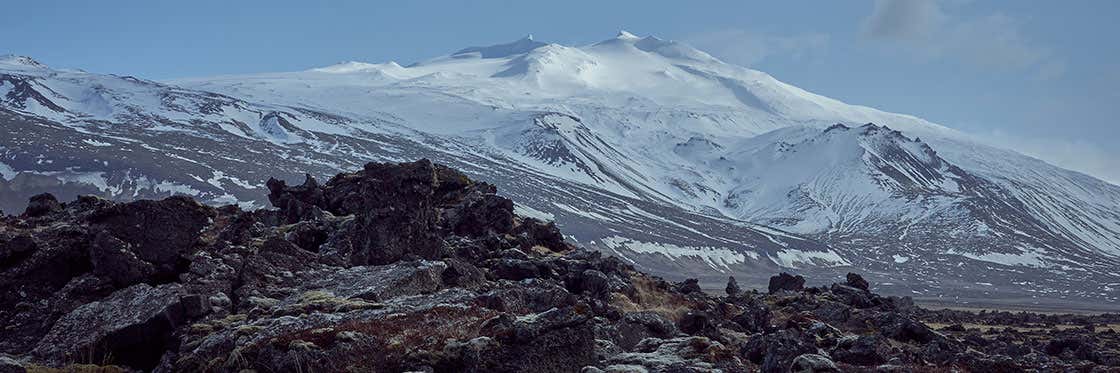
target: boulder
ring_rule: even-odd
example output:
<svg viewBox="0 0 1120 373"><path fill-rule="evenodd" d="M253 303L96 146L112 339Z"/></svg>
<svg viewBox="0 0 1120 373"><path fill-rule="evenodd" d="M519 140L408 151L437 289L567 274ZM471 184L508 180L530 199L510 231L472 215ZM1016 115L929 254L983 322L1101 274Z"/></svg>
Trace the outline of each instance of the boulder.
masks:
<svg viewBox="0 0 1120 373"><path fill-rule="evenodd" d="M913 342L923 344L936 340L943 340L944 336L934 331L926 325L909 318L893 313L885 313L878 316L874 321L879 328L882 335L901 342Z"/></svg>
<svg viewBox="0 0 1120 373"><path fill-rule="evenodd" d="M627 313L615 325L618 335L616 342L618 346L624 350L629 351L641 341L647 338L653 338L666 339L674 337L678 332L677 326L670 320L655 312L647 311L640 311Z"/></svg>
<svg viewBox="0 0 1120 373"><path fill-rule="evenodd" d="M708 313L700 311L690 311L681 317L678 326L681 331L687 334L694 335L703 335L711 333L715 331L715 326L712 321L711 317Z"/></svg>
<svg viewBox="0 0 1120 373"><path fill-rule="evenodd" d="M742 291L738 284L736 280L733 276L729 276L727 284L725 288L725 291L728 296L734 296L739 295Z"/></svg>
<svg viewBox="0 0 1120 373"><path fill-rule="evenodd" d="M887 361L891 351L888 343L882 336L848 336L840 339L831 353L832 358L836 361L849 364L863 366L870 366L883 364Z"/></svg>
<svg viewBox="0 0 1120 373"><path fill-rule="evenodd" d="M740 305L743 311L737 315L733 316L731 320L739 325L748 332L753 333L761 332L765 330L769 327L771 312L768 306L762 302L752 301L748 303Z"/></svg>
<svg viewBox="0 0 1120 373"><path fill-rule="evenodd" d="M870 290L869 289L869 283L861 276L855 273L848 273L846 276L846 285L850 286L854 288L866 291Z"/></svg>
<svg viewBox="0 0 1120 373"><path fill-rule="evenodd" d="M769 280L768 290L771 295L780 291L799 291L803 290L805 282L804 277L797 275L793 275L783 272L778 275L772 276Z"/></svg>
<svg viewBox="0 0 1120 373"><path fill-rule="evenodd" d="M789 368L790 372L797 373L828 373L841 372L834 362L824 356L816 354L802 354L794 359Z"/></svg>
<svg viewBox="0 0 1120 373"><path fill-rule="evenodd" d="M302 185L290 187L283 181L273 179L268 182L270 202L277 207L284 222L291 223L315 219L322 211L335 216L355 215L353 225L347 234L348 246L343 254L351 265L386 264L408 258L437 259L448 253L442 236L483 237L492 234L523 233L525 244L531 246L534 236L559 235L554 229L543 228L530 224L515 233L513 207L511 200L496 195L496 188L489 184L472 181L460 172L424 159L416 162L398 164L370 163L357 173L339 174L322 186L309 176ZM539 243L555 246L551 241Z"/></svg>
<svg viewBox="0 0 1120 373"><path fill-rule="evenodd" d="M805 335L794 329L784 329L777 332L768 334L755 334L747 341L743 348L743 353L746 358L759 365L762 372L771 373L784 372L788 370L795 358L803 354L815 354L819 352L812 337Z"/></svg>
<svg viewBox="0 0 1120 373"><path fill-rule="evenodd" d="M677 289L680 293L685 294L699 294L704 293L698 283L698 280L694 278L689 278L680 283L676 284Z"/></svg>
<svg viewBox="0 0 1120 373"><path fill-rule="evenodd" d="M177 343L173 334L174 330L189 321L180 303L183 288L177 284L169 284L156 287L142 283L115 292L104 299L83 305L59 319L33 350L32 355L41 360L56 365L78 360L101 362L110 358L117 364L148 371L158 364L165 351Z"/></svg>
<svg viewBox="0 0 1120 373"><path fill-rule="evenodd" d="M23 215L31 218L44 216L62 209L61 205L54 195L47 193L43 193L31 197Z"/></svg>
<svg viewBox="0 0 1120 373"><path fill-rule="evenodd" d="M543 312L527 318L515 318L504 314L488 321L481 327L481 334L498 342L480 351L475 355L465 357L465 371L515 372L519 371L554 372L573 370L596 363L594 335L590 321L585 308L578 305Z"/></svg>
<svg viewBox="0 0 1120 373"><path fill-rule="evenodd" d="M812 310L812 312L819 320L834 324L839 325L848 321L851 317L852 313L852 309L849 305L833 301L826 300L820 302L816 309Z"/></svg>
<svg viewBox="0 0 1120 373"><path fill-rule="evenodd" d="M841 302L850 306L858 308L867 308L875 305L872 295L868 291L859 289L851 286L839 284L833 284L830 289L831 292L839 298Z"/></svg>
<svg viewBox="0 0 1120 373"><path fill-rule="evenodd" d="M154 265L141 259L129 244L113 236L107 232L102 232L94 237L91 243L89 252L94 274L111 280L115 286L121 288L144 281L158 271Z"/></svg>
<svg viewBox="0 0 1120 373"><path fill-rule="evenodd" d="M268 197L271 204L280 209L280 215L283 222L289 224L308 219L316 214L316 211L326 207L327 202L322 189L317 182L310 174L306 174L304 182L299 186L288 187L285 181L271 178L265 183L270 193Z"/></svg>
<svg viewBox="0 0 1120 373"><path fill-rule="evenodd" d="M0 235L0 267L4 267L12 264L26 257L36 250L38 246L32 237L26 234L20 234L16 235Z"/></svg>
<svg viewBox="0 0 1120 373"><path fill-rule="evenodd" d="M102 264L112 267L99 271L104 273L135 264L138 259L147 265L136 273L114 277L115 281L130 280L144 280L157 283L173 281L178 274L183 272L189 267L189 261L186 257L195 250L202 229L209 225L214 215L213 209L199 204L188 197L176 196L157 201L144 200L128 203L113 205L95 210L88 218L91 226L104 231L96 241L103 246L98 250L103 260ZM114 250L128 252L119 254L108 253Z"/></svg>
<svg viewBox="0 0 1120 373"><path fill-rule="evenodd" d="M610 278L603 272L593 269L587 269L582 271L570 273L564 278L567 289L574 293L582 293L598 297L605 296L610 290Z"/></svg>

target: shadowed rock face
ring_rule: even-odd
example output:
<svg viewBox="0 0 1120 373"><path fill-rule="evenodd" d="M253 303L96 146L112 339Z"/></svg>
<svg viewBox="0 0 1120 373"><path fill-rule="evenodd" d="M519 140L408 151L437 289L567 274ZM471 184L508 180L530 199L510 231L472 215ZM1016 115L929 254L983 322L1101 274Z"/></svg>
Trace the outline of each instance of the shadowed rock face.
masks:
<svg viewBox="0 0 1120 373"><path fill-rule="evenodd" d="M1117 315L1085 317L922 310L907 299L875 295L862 277L851 273L844 283L806 288L802 277L784 274L772 278L773 295L741 290L731 278L726 298L703 293L695 280L674 284L639 272L622 261L568 245L554 225L514 215L511 201L496 195L494 186L472 180L452 169L423 160L404 164L368 164L359 172L340 174L322 184L310 178L296 187L271 179L269 199L277 209L244 212L235 206L211 208L182 197L119 204L88 196L61 204L51 196L37 196L25 215L0 217L0 355L0 368L17 372L32 366L110 365L143 371L290 371L579 372L648 370L654 372L825 371L869 369L1066 370L1120 365L1117 334L1064 327L1055 339L1028 332L978 333L975 328L958 325L938 332L924 322L1018 326L1116 323Z"/></svg>
<svg viewBox="0 0 1120 373"><path fill-rule="evenodd" d="M770 294L782 291L799 291L803 289L805 282L804 277L797 275L793 275L783 272L776 276L771 277L768 284L768 290Z"/></svg>
<svg viewBox="0 0 1120 373"><path fill-rule="evenodd" d="M490 184L475 182L455 170L425 161L398 165L371 163L358 173L337 175L321 187L309 175L302 185L289 187L282 181L270 179L267 184L270 191L269 200L277 207L284 223L294 223L312 218L325 212L336 216L355 215L354 221L345 228L353 232L342 247L335 247L353 265L388 264L408 257L415 258L435 259L445 256L443 238L452 235L473 239L481 238L489 234L524 233L529 240L538 235L553 235L550 242L542 242L554 249L562 249L561 237L548 230L536 232L530 226L514 233L512 201L496 195L496 188Z"/></svg>

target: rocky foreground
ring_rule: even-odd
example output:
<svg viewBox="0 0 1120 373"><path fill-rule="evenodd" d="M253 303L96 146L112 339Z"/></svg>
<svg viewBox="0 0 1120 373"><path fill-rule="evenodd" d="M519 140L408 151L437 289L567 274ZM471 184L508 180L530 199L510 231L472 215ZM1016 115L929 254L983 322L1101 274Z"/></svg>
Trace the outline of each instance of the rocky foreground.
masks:
<svg viewBox="0 0 1120 373"><path fill-rule="evenodd" d="M618 259L572 247L552 224L514 215L512 201L496 195L494 186L470 180L460 172L425 161L401 164L369 164L359 172L338 175L322 186L310 178L299 187L272 180L268 183L273 210L243 211L234 206L210 208L183 197L119 204L88 196L62 204L49 195L35 196L24 214L0 219L0 372L67 370L123 371L322 372L328 371L527 372L638 372L1025 371L1120 371L1120 315L1074 316L924 310L904 298L877 296L858 274L827 287L806 288L801 277L785 274L772 277L768 294L740 290L732 278L723 297L703 293L695 281L673 284L637 271Z"/></svg>

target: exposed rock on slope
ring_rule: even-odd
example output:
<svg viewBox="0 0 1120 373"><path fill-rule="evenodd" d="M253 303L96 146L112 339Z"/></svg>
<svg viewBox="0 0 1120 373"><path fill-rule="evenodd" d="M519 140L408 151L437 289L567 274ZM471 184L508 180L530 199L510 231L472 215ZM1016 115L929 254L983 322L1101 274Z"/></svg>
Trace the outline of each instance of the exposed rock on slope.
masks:
<svg viewBox="0 0 1120 373"><path fill-rule="evenodd" d="M772 295L730 287L726 298L703 293L695 280L672 284L639 272L620 260L566 245L555 226L515 215L510 200L496 196L494 186L470 180L458 171L423 160L399 165L370 163L357 173L341 174L321 185L311 178L296 187L271 179L269 200L279 209L248 212L233 206L211 208L182 197L119 204L88 196L62 204L49 195L37 196L25 214L0 219L0 347L2 368L14 371L43 366L112 365L125 370L184 371L282 371L601 372L812 371L949 368L983 371L1090 369L1095 366L1120 366L1117 334L1074 327L1052 341L1028 332L979 333L958 324L939 333L921 320L970 324L1000 321L994 316L920 310L907 299L874 295L858 274L830 287L803 288L801 276L777 275ZM1018 326L1067 323L1068 317L1030 315L1009 319ZM1118 321L1113 315L1078 319L1083 325Z"/></svg>

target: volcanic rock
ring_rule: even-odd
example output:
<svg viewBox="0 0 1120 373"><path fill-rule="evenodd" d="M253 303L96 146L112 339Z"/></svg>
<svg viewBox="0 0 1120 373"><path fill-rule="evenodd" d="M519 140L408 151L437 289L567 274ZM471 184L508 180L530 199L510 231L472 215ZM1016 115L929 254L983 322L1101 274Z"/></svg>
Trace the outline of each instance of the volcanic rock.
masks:
<svg viewBox="0 0 1120 373"><path fill-rule="evenodd" d="M797 275L793 275L783 272L778 275L771 277L769 281L768 290L771 295L780 291L800 291L803 289L805 281L804 277Z"/></svg>

